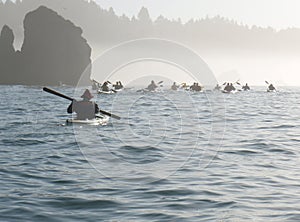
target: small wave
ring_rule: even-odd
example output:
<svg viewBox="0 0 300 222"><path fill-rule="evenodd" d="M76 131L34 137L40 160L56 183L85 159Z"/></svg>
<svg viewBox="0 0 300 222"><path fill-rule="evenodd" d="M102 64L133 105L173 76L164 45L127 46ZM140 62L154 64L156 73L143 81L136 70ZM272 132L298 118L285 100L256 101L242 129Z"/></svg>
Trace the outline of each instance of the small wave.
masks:
<svg viewBox="0 0 300 222"><path fill-rule="evenodd" d="M201 192L204 194L202 195L215 196L222 196L222 194L215 192L206 190L206 191Z"/></svg>
<svg viewBox="0 0 300 222"><path fill-rule="evenodd" d="M158 190L154 191L146 192L145 193L153 195L168 196L176 196L180 197L184 196L195 195L196 193L195 191L187 189L170 189L166 190Z"/></svg>
<svg viewBox="0 0 300 222"><path fill-rule="evenodd" d="M279 125L275 126L265 126L259 127L256 129L263 130L278 129L285 129L294 128L297 126L293 125Z"/></svg>
<svg viewBox="0 0 300 222"><path fill-rule="evenodd" d="M156 152L161 152L161 149L151 146L144 146L140 147L136 146L129 146L125 145L127 146L123 146L119 149L122 150L124 150L135 153L141 153Z"/></svg>
<svg viewBox="0 0 300 222"><path fill-rule="evenodd" d="M4 139L3 141L2 139L2 143L5 145L10 146L26 146L39 145L47 143L44 141L39 140L35 139L36 140L28 139L17 139L19 140L13 139Z"/></svg>
<svg viewBox="0 0 300 222"><path fill-rule="evenodd" d="M77 184L77 182L73 180L67 180L60 179L51 181L53 184L62 185L66 185Z"/></svg>
<svg viewBox="0 0 300 222"><path fill-rule="evenodd" d="M293 152L288 150L277 148L272 148L274 149L270 149L269 152L274 153L281 153L289 155L295 155L297 154Z"/></svg>
<svg viewBox="0 0 300 222"><path fill-rule="evenodd" d="M121 159L122 159L130 163L133 163L144 164L156 162L163 158L162 150L159 149L154 147L148 146L139 147L139 146L133 147L135 146L122 146L116 151L112 151L113 154Z"/></svg>
<svg viewBox="0 0 300 222"><path fill-rule="evenodd" d="M156 213L152 212L154 213L148 213L140 214L139 216L145 219L145 221L155 221L153 222L158 221L156 222L165 221L183 221L179 219L181 218L179 218L175 216L164 213Z"/></svg>
<svg viewBox="0 0 300 222"><path fill-rule="evenodd" d="M224 151L222 152L228 154L232 154L247 155L252 155L259 154L262 152L251 150L247 149L249 150L234 150L228 151Z"/></svg>
<svg viewBox="0 0 300 222"><path fill-rule="evenodd" d="M294 128L297 126L291 125L279 125L277 126L272 127L275 129L283 129Z"/></svg>
<svg viewBox="0 0 300 222"><path fill-rule="evenodd" d="M27 218L29 222L29 218L32 218L33 214L34 216L34 212L32 209L25 207L13 207L6 210L2 210L1 213L1 217L0 215L1 221L26 221L26 217Z"/></svg>
<svg viewBox="0 0 300 222"><path fill-rule="evenodd" d="M64 197L60 197L62 198L58 198L48 201L42 201L47 205L56 208L61 209L76 210L93 209L97 209L110 208L119 207L121 204L118 202L110 200L103 199L93 200L89 200L80 198Z"/></svg>
<svg viewBox="0 0 300 222"><path fill-rule="evenodd" d="M272 145L265 142L256 142L258 143L247 144L248 147L252 147L261 149L262 148L267 148L271 146Z"/></svg>

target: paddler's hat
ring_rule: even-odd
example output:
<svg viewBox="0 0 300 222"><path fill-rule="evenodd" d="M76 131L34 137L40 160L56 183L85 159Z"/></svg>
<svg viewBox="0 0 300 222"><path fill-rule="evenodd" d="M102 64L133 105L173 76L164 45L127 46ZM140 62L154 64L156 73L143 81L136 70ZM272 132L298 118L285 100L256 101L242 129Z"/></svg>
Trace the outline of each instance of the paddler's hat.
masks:
<svg viewBox="0 0 300 222"><path fill-rule="evenodd" d="M88 99L89 100L93 98L93 96L87 88L81 97L82 98Z"/></svg>

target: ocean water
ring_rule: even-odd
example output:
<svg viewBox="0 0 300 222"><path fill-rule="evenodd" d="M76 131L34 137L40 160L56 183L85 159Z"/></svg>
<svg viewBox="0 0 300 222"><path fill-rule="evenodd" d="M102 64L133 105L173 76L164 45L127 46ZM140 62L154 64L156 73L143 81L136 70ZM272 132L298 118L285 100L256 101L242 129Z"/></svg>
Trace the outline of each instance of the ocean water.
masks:
<svg viewBox="0 0 300 222"><path fill-rule="evenodd" d="M121 116L122 120L113 120L107 126L93 126L65 125L66 119L71 117L66 112L69 101L42 91L42 87L12 86L1 86L0 161L0 221L221 221L300 221L300 161L299 157L300 125L300 90L296 88L282 88L278 93L266 93L263 88L258 88L254 91L228 95L214 92L200 93L173 92L167 91L159 93L137 93L133 91L127 91L114 95L95 95L95 99L102 109ZM67 95L78 97L84 90L65 87L55 89Z"/></svg>

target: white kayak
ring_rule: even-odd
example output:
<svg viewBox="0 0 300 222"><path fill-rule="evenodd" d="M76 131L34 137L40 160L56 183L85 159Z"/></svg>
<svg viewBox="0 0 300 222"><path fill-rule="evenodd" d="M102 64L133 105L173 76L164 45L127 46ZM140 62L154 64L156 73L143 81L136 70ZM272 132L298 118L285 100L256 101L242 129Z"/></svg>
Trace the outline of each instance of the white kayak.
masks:
<svg viewBox="0 0 300 222"><path fill-rule="evenodd" d="M114 94L118 91L111 91L113 90L107 91L98 90L98 94Z"/></svg>
<svg viewBox="0 0 300 222"><path fill-rule="evenodd" d="M106 116L99 116L95 118L90 120L88 119L84 120L72 119L67 119L66 122L68 124L74 124L91 125L97 126L102 125L107 125L109 122L110 117Z"/></svg>
<svg viewBox="0 0 300 222"><path fill-rule="evenodd" d="M234 94L240 91L236 90L230 91L222 90L222 93L230 94Z"/></svg>
<svg viewBox="0 0 300 222"><path fill-rule="evenodd" d="M114 92L117 92L115 93L123 91L125 89L123 88L119 89L114 89Z"/></svg>
<svg viewBox="0 0 300 222"><path fill-rule="evenodd" d="M142 89L135 91L138 93L161 93L164 91L161 89L150 90L146 89Z"/></svg>

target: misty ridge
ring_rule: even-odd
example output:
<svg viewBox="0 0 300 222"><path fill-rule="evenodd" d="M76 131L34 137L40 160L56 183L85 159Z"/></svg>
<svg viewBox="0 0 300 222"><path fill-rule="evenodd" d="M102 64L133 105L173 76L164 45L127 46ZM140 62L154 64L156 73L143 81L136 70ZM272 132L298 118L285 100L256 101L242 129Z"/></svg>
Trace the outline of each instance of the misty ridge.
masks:
<svg viewBox="0 0 300 222"><path fill-rule="evenodd" d="M143 7L136 17L129 18L125 15L117 16L112 8L108 10L104 10L96 3L92 1L78 0L16 0L15 3L8 0L4 3L0 3L0 27L7 25L12 28L16 37L16 45L22 44L23 34L23 28L22 21L27 13L43 5L55 11L66 19L70 20L76 25L83 29L83 35L91 46L96 45L100 45L106 48L124 41L146 37L150 37L161 38L180 42L198 50L213 52L241 50L252 51L260 51L270 53L285 53L298 54L300 49L300 44L298 44L300 37L300 29L293 28L277 31L272 28L262 28L255 26L250 27L219 16L213 18L193 19L184 24L180 19L174 20L170 20L160 15L154 22L150 17L147 9Z"/></svg>

